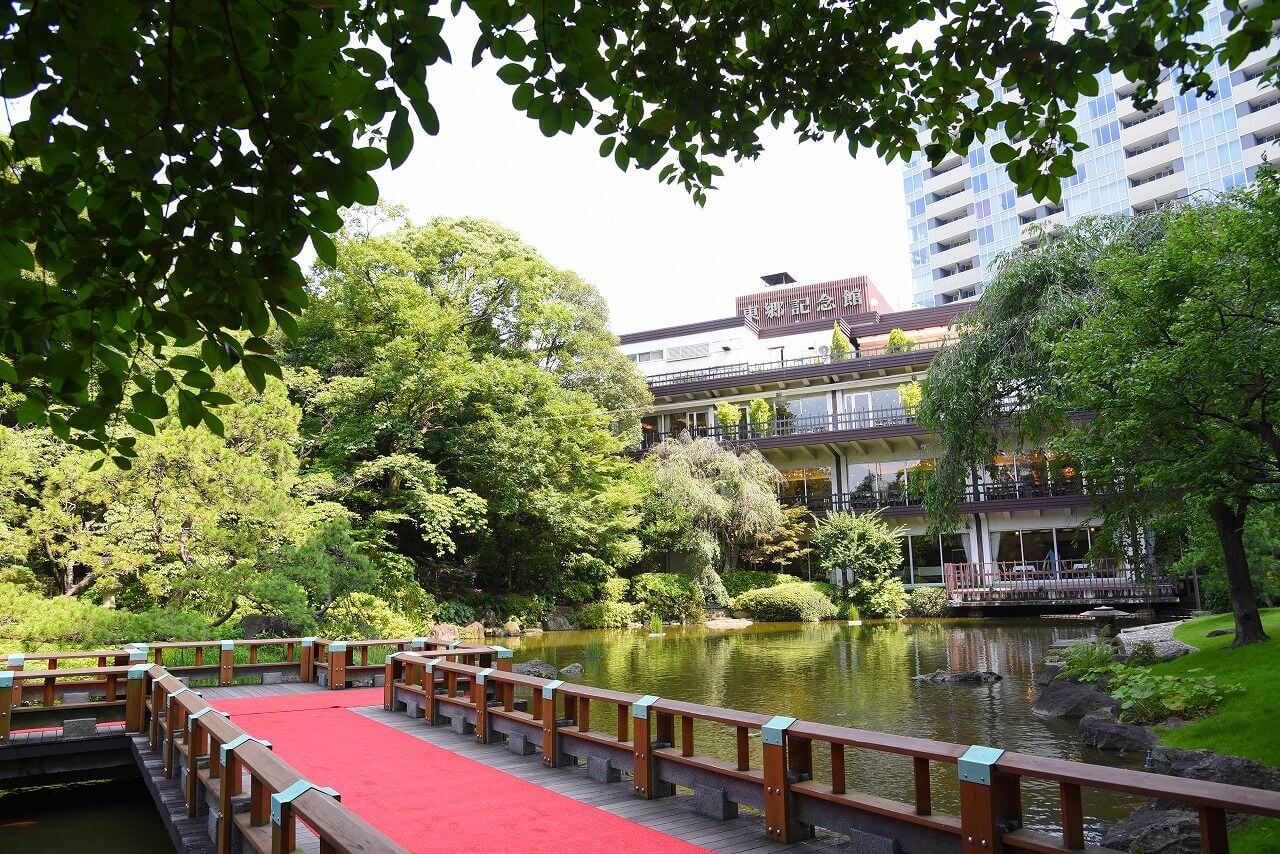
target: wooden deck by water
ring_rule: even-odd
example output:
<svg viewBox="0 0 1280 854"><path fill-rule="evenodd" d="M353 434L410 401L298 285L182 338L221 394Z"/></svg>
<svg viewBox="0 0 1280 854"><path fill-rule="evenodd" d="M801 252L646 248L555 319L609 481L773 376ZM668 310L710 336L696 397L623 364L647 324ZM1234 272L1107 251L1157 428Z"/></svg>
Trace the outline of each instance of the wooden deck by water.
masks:
<svg viewBox="0 0 1280 854"><path fill-rule="evenodd" d="M630 777L616 783L601 783L588 778L585 766L544 768L540 755L518 757L499 744L479 745L472 736L459 735L446 726L428 726L421 720L373 706L350 711L456 754L673 837L721 854L820 854L850 850L844 837L828 835L787 845L776 844L765 838L762 815L744 807L737 819L717 820L695 813L692 796L682 794L650 801L635 797ZM314 684L280 684L201 688L197 690L208 700L249 698L327 692Z"/></svg>

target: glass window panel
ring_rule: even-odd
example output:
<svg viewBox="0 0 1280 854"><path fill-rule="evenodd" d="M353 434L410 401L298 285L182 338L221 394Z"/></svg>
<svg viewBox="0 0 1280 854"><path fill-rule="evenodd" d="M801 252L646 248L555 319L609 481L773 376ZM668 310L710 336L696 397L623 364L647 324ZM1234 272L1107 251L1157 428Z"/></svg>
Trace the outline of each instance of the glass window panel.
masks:
<svg viewBox="0 0 1280 854"><path fill-rule="evenodd" d="M1052 529L1022 530L1023 555L1025 563L1040 563L1049 560L1051 551L1053 551L1053 534Z"/></svg>
<svg viewBox="0 0 1280 854"><path fill-rule="evenodd" d="M1056 545L1059 558L1063 561L1083 561L1089 549L1088 530L1081 528L1056 529Z"/></svg>
<svg viewBox="0 0 1280 854"><path fill-rule="evenodd" d="M914 583L936 583L942 579L942 564L943 560L938 537L917 535L912 537L911 547L913 559Z"/></svg>
<svg viewBox="0 0 1280 854"><path fill-rule="evenodd" d="M941 541L942 563L964 563L973 561L968 549L969 539L966 535L958 533L942 534Z"/></svg>
<svg viewBox="0 0 1280 854"><path fill-rule="evenodd" d="M856 500L869 500L875 497L877 491L879 474L877 464L871 463L849 463L848 468L848 491L852 493Z"/></svg>
<svg viewBox="0 0 1280 854"><path fill-rule="evenodd" d="M1022 563L1022 558L1020 532L1016 531L1007 531L1003 532L993 532L995 560L1001 562Z"/></svg>
<svg viewBox="0 0 1280 854"><path fill-rule="evenodd" d="M871 392L871 403L872 409L880 411L896 409L900 407L901 403L898 389L896 387L885 389L878 389Z"/></svg>
<svg viewBox="0 0 1280 854"><path fill-rule="evenodd" d="M900 550L900 560L898 570L899 576L904 583L911 583L910 558L910 547L909 538L904 536L899 538Z"/></svg>
<svg viewBox="0 0 1280 854"><path fill-rule="evenodd" d="M986 493L989 498L996 499L1014 497L1016 493L1016 469L1013 457L998 453L986 467Z"/></svg>

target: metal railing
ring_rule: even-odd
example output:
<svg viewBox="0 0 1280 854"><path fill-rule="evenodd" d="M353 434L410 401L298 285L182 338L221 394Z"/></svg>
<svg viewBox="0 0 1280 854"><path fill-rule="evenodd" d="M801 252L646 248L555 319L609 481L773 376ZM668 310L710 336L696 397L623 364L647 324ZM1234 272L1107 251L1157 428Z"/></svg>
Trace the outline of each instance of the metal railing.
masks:
<svg viewBox="0 0 1280 854"><path fill-rule="evenodd" d="M944 564L944 581L950 600L960 603L1033 600L1039 601L1059 599L1096 601L1103 600L1148 601L1154 598L1164 599L1177 597L1176 583L1163 577L1152 567L1140 568L1111 560L1094 560L1056 558L1039 560L960 563Z"/></svg>
<svg viewBox="0 0 1280 854"><path fill-rule="evenodd" d="M641 450L646 450L668 439L688 434L690 438L710 438L723 444L738 445L769 438L811 435L836 431L869 429L879 427L895 426L914 427L914 414L903 407L888 407L864 411L774 419L764 423L687 427L677 431L647 431L642 438Z"/></svg>
<svg viewBox="0 0 1280 854"><path fill-rule="evenodd" d="M652 389L689 382L730 378L818 365L839 365L877 356L894 355L899 353L933 351L946 345L945 339L916 341L899 348L891 348L887 345L861 346L843 358L819 355L783 360L755 363L737 363L706 368L694 369L657 374L647 378L648 385Z"/></svg>
<svg viewBox="0 0 1280 854"><path fill-rule="evenodd" d="M924 498L924 487L910 488L900 483L891 483L844 492L815 495L781 496L782 504L790 506L803 506L815 513L838 511L853 512L902 507L921 506ZM963 503L1039 498L1084 496L1085 492L1081 484L1077 481L1068 483L996 484L981 484L966 491L962 499Z"/></svg>

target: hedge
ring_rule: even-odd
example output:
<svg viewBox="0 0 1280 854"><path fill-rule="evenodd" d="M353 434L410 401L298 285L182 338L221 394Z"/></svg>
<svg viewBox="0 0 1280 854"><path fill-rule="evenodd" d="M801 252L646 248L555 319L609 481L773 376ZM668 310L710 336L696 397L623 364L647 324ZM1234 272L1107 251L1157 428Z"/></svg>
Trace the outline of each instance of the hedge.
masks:
<svg viewBox="0 0 1280 854"><path fill-rule="evenodd" d="M728 571L721 575L722 580L729 595L734 598L750 590L768 588L795 581L795 577L786 574L747 570Z"/></svg>
<svg viewBox="0 0 1280 854"><path fill-rule="evenodd" d="M793 582L772 587L749 590L734 599L734 612L752 619L769 622L796 621L815 622L836 617L838 610L835 604L811 585L803 582Z"/></svg>
<svg viewBox="0 0 1280 854"><path fill-rule="evenodd" d="M604 628L609 629L626 628L629 623L635 621L637 608L630 603L616 602L600 602L583 605L576 613L574 619L577 625L584 629Z"/></svg>
<svg viewBox="0 0 1280 854"><path fill-rule="evenodd" d="M909 615L917 617L942 617L948 610L948 599L945 589L938 587L916 587L909 595L906 611Z"/></svg>
<svg viewBox="0 0 1280 854"><path fill-rule="evenodd" d="M675 573L644 573L631 578L630 599L648 613L656 613L662 620L698 620L703 617L704 603L702 594L692 579Z"/></svg>

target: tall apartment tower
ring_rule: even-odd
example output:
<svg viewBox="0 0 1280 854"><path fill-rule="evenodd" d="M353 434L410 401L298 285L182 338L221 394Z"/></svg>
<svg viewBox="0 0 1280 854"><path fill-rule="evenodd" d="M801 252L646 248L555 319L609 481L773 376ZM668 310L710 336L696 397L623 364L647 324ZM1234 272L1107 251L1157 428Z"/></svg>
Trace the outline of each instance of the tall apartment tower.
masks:
<svg viewBox="0 0 1280 854"><path fill-rule="evenodd" d="M991 264L998 255L1019 245L1035 243L1034 224L1052 230L1085 215L1146 212L1161 204L1199 192L1228 190L1253 178L1264 159L1280 164L1280 88L1261 83L1273 53L1270 47L1255 52L1234 72L1220 67L1215 73L1215 98L1180 95L1168 82L1158 89L1159 104L1145 113L1132 105L1136 84L1110 72L1099 76L1099 95L1077 104L1076 130L1090 147L1076 156L1077 175L1063 181L1062 205L1038 202L1029 195L1019 195L1003 166L990 159L990 146L1001 139L991 137L964 156L954 155L933 168L918 154L904 167L904 190L908 215L913 305L922 308L976 297L989 279ZM1221 36L1226 14L1210 19L1207 29L1212 38Z"/></svg>

